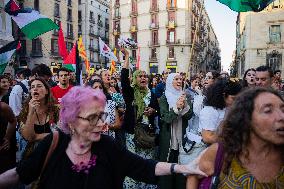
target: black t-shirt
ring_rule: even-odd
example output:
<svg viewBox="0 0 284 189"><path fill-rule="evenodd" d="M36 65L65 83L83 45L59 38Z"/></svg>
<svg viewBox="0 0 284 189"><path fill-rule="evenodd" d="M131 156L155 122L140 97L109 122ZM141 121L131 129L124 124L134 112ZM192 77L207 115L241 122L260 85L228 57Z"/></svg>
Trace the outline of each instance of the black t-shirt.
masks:
<svg viewBox="0 0 284 189"><path fill-rule="evenodd" d="M127 176L140 181L148 183L156 183L155 169L157 161L151 160L146 160L130 152L121 146L112 138L102 134L100 141L92 143L92 153L97 156L96 165L89 170L89 175L81 172L78 173L71 168L73 164L67 155L65 151L70 141L70 137L64 133L60 132L58 144L49 161L41 177L40 188L45 189L60 189L64 188L73 189L85 189L89 188L96 189L118 189L123 188L123 183L125 176ZM41 141L39 145L32 154L29 159L21 162L16 169L22 183L28 184L35 180L39 175L50 145L52 140L52 135L48 135L45 139Z"/></svg>

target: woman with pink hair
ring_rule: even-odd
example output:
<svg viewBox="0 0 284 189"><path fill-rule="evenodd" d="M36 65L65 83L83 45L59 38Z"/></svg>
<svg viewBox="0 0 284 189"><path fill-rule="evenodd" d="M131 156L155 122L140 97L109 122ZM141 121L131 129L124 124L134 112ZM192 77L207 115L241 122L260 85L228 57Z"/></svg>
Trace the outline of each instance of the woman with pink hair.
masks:
<svg viewBox="0 0 284 189"><path fill-rule="evenodd" d="M116 189L123 188L123 181L126 176L148 183L156 183L157 176L175 173L192 174L202 174L198 171L193 171L189 166L154 161L144 159L132 153L114 141L112 137L100 134L108 129L105 120L107 116L104 111L106 98L101 90L95 90L89 87L83 87L75 86L62 98L60 115L61 129L43 139L27 160L20 162L18 166L0 175L0 189L11 188L21 181L21 183L28 184L40 177L38 184L38 188L45 189L58 189L67 188L69 189L88 188ZM58 142L51 155L49 156L50 147L57 135L58 137ZM47 163L45 157L49 157Z"/></svg>

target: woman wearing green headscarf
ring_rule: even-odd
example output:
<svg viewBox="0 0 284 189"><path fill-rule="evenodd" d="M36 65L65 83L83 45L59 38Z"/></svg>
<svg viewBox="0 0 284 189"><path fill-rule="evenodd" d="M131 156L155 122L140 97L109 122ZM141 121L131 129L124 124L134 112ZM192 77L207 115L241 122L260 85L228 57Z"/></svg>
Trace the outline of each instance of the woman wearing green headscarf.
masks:
<svg viewBox="0 0 284 189"><path fill-rule="evenodd" d="M137 146L136 147L133 141L134 137L134 128L137 122L139 122L147 124L151 124L153 132L155 132L155 119L159 112L159 105L157 99L148 87L148 77L145 71L138 70L133 73L132 79L132 83L130 85L129 72L129 54L127 50L122 49L122 51L125 55L125 62L123 68L121 72L121 83L123 96L126 104L126 110L124 119L125 125L124 123L126 134L126 143L127 149L135 153L144 158L149 159L156 159L155 154L155 147L149 149L145 149ZM156 186L134 181L133 179L126 178L124 184L124 188L141 188L154 189L158 187Z"/></svg>

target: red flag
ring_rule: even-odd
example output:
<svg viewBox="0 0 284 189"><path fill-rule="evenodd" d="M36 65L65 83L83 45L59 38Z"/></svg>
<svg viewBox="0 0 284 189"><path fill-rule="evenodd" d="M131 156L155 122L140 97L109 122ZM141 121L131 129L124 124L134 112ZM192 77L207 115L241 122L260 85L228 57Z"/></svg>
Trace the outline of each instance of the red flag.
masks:
<svg viewBox="0 0 284 189"><path fill-rule="evenodd" d="M75 43L72 48L69 54L66 58L65 60L64 58L64 64L76 64L76 49L77 51L76 47L76 43Z"/></svg>
<svg viewBox="0 0 284 189"><path fill-rule="evenodd" d="M67 50L65 41L63 31L61 26L61 22L60 24L60 28L58 34L59 35L58 38L58 43L59 53L60 55L63 59L64 61L68 55L68 51Z"/></svg>
<svg viewBox="0 0 284 189"><path fill-rule="evenodd" d="M18 4L13 0L12 0L10 5L10 9L11 11L15 11L20 10L20 8Z"/></svg>

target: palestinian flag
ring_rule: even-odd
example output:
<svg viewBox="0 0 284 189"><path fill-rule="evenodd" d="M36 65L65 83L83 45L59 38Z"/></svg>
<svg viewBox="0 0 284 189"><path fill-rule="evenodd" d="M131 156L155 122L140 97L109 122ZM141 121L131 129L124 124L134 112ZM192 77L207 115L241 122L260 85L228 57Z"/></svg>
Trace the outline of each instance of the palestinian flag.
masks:
<svg viewBox="0 0 284 189"><path fill-rule="evenodd" d="M15 41L11 42L1 48L0 49L0 74L3 74L4 70L5 72L6 67L11 59L16 50L20 48L20 44L19 41Z"/></svg>
<svg viewBox="0 0 284 189"><path fill-rule="evenodd" d="M21 30L25 35L25 36L31 40L47 32L55 29L59 29L59 28L52 20L47 17L43 15L39 14L39 12L34 10L28 9L21 9L14 0L10 0L6 5L5 7L5 11L9 14L19 27Z"/></svg>
<svg viewBox="0 0 284 189"><path fill-rule="evenodd" d="M273 2L275 0L216 0L223 4L227 6L231 9L237 12L246 12L250 11L259 12L266 8L269 4Z"/></svg>

